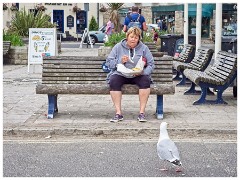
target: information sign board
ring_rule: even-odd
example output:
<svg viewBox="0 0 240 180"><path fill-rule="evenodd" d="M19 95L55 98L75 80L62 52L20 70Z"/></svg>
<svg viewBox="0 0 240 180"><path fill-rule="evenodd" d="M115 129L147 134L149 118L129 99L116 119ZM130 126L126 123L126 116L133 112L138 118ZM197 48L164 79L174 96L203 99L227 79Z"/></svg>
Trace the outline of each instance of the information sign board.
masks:
<svg viewBox="0 0 240 180"><path fill-rule="evenodd" d="M55 56L57 51L57 47L56 30L55 28L29 28L29 38L28 57L28 73L30 64L42 64L44 55L45 56Z"/></svg>

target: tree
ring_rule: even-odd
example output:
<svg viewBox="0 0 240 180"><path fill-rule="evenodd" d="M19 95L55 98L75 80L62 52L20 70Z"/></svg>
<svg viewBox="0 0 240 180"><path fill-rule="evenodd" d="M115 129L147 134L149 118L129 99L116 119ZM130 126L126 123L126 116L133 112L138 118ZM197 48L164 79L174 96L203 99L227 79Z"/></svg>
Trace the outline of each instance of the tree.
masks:
<svg viewBox="0 0 240 180"><path fill-rule="evenodd" d="M95 18L92 16L89 26L89 31L93 31L98 30L98 25Z"/></svg>
<svg viewBox="0 0 240 180"><path fill-rule="evenodd" d="M117 10L117 11L122 7L124 3L107 3L108 7L109 6L111 10L110 14L111 13L115 10Z"/></svg>

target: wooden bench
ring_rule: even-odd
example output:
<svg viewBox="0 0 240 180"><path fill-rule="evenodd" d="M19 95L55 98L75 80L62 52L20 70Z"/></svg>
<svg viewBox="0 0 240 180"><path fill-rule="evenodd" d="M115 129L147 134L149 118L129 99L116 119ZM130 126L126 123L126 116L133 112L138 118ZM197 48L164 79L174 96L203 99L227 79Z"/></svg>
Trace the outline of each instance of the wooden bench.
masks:
<svg viewBox="0 0 240 180"><path fill-rule="evenodd" d="M194 57L195 53L195 46L190 44L185 44L184 47L178 57L174 57L173 60L173 62L182 62L187 63L191 62ZM174 80L180 80L182 79L178 76L180 76L180 71L179 73L177 70L176 75L173 79Z"/></svg>
<svg viewBox="0 0 240 180"><path fill-rule="evenodd" d="M195 85L199 85L201 89L201 94L200 99L196 101L193 103L194 105L203 104L228 104L222 99L222 94L226 88L228 88L231 83L233 82L237 75L237 54L235 54L223 51L217 52L217 56L212 67L211 65L206 68L204 72L196 70L190 69L188 69L184 70L184 73L187 78L192 81L192 85L190 89L195 89ZM209 88L214 88L217 92L217 99L215 100L206 100L207 90Z"/></svg>
<svg viewBox="0 0 240 180"><path fill-rule="evenodd" d="M11 42L9 41L3 41L3 55L6 56L4 55L8 54L9 48L10 50Z"/></svg>
<svg viewBox="0 0 240 180"><path fill-rule="evenodd" d="M186 78L183 72L186 69L192 69L200 71L204 71L206 69L210 62L212 58L213 52L215 52L211 49L203 47L199 47L201 48L198 48L192 61L188 63L183 62L173 61L173 68L177 70L182 76L181 80L177 85L177 86L181 85L185 85L186 83Z"/></svg>
<svg viewBox="0 0 240 180"><path fill-rule="evenodd" d="M53 118L58 111L57 102L57 98L58 94L108 94L110 96L108 83L107 85L106 80L107 73L103 71L102 64L106 61L106 57L97 57L59 56L54 56L50 57L44 57L43 61L42 78L42 82L38 83L36 87L36 94L48 94L48 118ZM158 119L163 119L163 94L175 94L175 87L172 80L172 56L164 56L162 57L155 57L155 68L154 72L152 76L154 82L151 86L151 94L157 94L157 101L156 114ZM138 87L135 85L124 85L123 89L123 94L138 94Z"/></svg>

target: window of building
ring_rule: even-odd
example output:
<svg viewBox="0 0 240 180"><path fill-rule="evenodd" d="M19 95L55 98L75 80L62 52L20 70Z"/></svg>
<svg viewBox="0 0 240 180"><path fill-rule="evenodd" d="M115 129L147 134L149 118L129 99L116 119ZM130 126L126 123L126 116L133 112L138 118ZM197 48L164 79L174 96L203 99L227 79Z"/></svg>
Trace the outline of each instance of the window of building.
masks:
<svg viewBox="0 0 240 180"><path fill-rule="evenodd" d="M171 11L167 12L163 12L165 13L159 12L154 12L153 16L154 15L153 19L154 17L154 23L157 23L158 20L160 20L158 19L163 20L164 28L162 29L166 30L171 33L174 33L175 21L175 12Z"/></svg>
<svg viewBox="0 0 240 180"><path fill-rule="evenodd" d="M210 25L210 18L208 17L202 17L201 35L203 37L209 37ZM193 34L192 35L196 34L196 17L194 16L190 16L189 19L189 34Z"/></svg>
<svg viewBox="0 0 240 180"><path fill-rule="evenodd" d="M225 36L233 36L231 35L236 36L237 34L237 11L223 11L222 15L223 19L222 26L223 30L222 28L222 35Z"/></svg>
<svg viewBox="0 0 240 180"><path fill-rule="evenodd" d="M84 9L85 11L89 11L89 3L84 3Z"/></svg>

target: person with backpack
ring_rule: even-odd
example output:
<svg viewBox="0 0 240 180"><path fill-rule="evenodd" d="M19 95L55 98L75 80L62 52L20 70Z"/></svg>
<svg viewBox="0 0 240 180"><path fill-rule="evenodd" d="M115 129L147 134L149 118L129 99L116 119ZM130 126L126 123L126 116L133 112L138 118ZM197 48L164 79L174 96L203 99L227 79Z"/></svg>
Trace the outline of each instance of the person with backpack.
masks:
<svg viewBox="0 0 240 180"><path fill-rule="evenodd" d="M142 33L141 31L142 38L143 36L143 31L147 31L147 27L145 19L140 13L139 15L139 8L137 6L133 6L132 9L132 13L127 16L126 17L124 23L123 31L126 32L127 32L129 28L133 27L137 27L141 29Z"/></svg>

